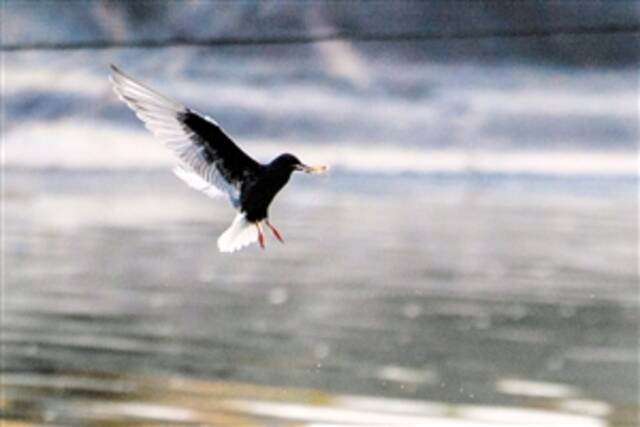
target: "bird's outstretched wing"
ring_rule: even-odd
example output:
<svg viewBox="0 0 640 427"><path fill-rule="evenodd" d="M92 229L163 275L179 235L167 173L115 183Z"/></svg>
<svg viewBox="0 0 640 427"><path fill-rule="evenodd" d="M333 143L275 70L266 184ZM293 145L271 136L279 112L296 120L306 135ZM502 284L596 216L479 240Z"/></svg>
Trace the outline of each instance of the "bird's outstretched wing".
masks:
<svg viewBox="0 0 640 427"><path fill-rule="evenodd" d="M220 192L227 193L234 207L239 208L242 181L259 173L261 165L245 153L228 137L214 120L198 113L175 101L170 99L126 75L115 66L111 64L112 74L110 78L118 95L136 114L153 134L162 139L164 143L179 159L180 163L174 170L177 176L182 179L190 186L212 196Z"/></svg>

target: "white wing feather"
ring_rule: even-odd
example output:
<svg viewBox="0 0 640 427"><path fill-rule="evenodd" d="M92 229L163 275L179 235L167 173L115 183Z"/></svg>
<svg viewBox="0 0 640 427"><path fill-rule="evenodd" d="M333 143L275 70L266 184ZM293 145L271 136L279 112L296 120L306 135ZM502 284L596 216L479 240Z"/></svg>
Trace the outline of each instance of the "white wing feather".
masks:
<svg viewBox="0 0 640 427"><path fill-rule="evenodd" d="M170 99L128 76L112 65L113 72L110 78L116 93L135 113L144 123L146 128L163 141L165 146L171 150L180 160L181 165L174 170L175 174L190 186L210 196L214 197L222 192L227 194L235 208L239 203L239 190L222 176L215 163L208 162L204 154L204 147L195 143L193 139L198 137L178 120L180 114L188 111L184 105ZM201 114L205 119L218 126L214 120Z"/></svg>
<svg viewBox="0 0 640 427"><path fill-rule="evenodd" d="M185 182L188 186L213 198L223 195L221 191L206 181L199 175L184 165L178 165L174 167L173 171L176 176Z"/></svg>

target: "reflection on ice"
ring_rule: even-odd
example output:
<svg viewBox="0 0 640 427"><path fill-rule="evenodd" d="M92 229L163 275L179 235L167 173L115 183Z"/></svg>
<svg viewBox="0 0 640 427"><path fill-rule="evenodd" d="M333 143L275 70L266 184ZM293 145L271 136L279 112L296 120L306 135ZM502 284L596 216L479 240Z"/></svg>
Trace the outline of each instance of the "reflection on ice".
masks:
<svg viewBox="0 0 640 427"><path fill-rule="evenodd" d="M582 347L578 348L573 348L568 351L565 358L585 363L592 362L615 363L625 364L626 363L636 363L638 360L638 354L637 349L629 348L603 347Z"/></svg>
<svg viewBox="0 0 640 427"><path fill-rule="evenodd" d="M362 405L368 399L357 397L339 397L330 404L321 405L237 399L225 400L225 406L235 409L242 413L271 418L275 420L304 422L306 426L362 426L381 425L447 427L529 427L552 426L575 427L603 427L608 424L595 417L568 414L549 410L515 409L506 407L458 406L449 404L410 402L396 402L392 399L372 399L376 406Z"/></svg>
<svg viewBox="0 0 640 427"><path fill-rule="evenodd" d="M414 369L405 367L389 365L379 368L375 373L375 377L383 380L407 384L435 384L438 379L437 373L429 370L421 369Z"/></svg>
<svg viewBox="0 0 640 427"><path fill-rule="evenodd" d="M598 418L589 416L566 414L558 411L550 410L501 407L480 407L465 406L459 409L459 413L462 418L467 418L475 421L479 424L473 424L471 425L498 427L506 426L521 427L559 426L568 427L603 427L608 425L608 423ZM450 424L453 426L458 424Z"/></svg>
<svg viewBox="0 0 640 427"><path fill-rule="evenodd" d="M59 408L59 411L72 411L76 417L85 420L103 420L107 421L122 420L144 420L159 421L165 423L194 423L202 420L195 411L184 408L139 402L118 402L97 401L93 402L79 402L63 408ZM56 416L53 416L51 421L55 421ZM50 410L54 415L56 410Z"/></svg>
<svg viewBox="0 0 640 427"><path fill-rule="evenodd" d="M581 399L568 399L562 401L558 406L564 411L589 415L596 417L607 417L612 411L611 405L601 401Z"/></svg>
<svg viewBox="0 0 640 427"><path fill-rule="evenodd" d="M565 398L579 395L579 390L569 385L545 382L516 379L502 379L497 382L496 387L498 391L507 394L526 396L557 398Z"/></svg>
<svg viewBox="0 0 640 427"><path fill-rule="evenodd" d="M7 398L3 403L3 412L8 419L21 419L36 408L48 422L75 424L92 420L123 423L137 421L202 425L355 426L388 425L443 427L529 427L552 426L575 427L604 427L609 424L599 417L608 415L608 407L600 401L562 400L545 408L531 409L503 406L457 404L434 401L333 394L313 390L265 386L225 382L208 382L179 377L166 378L152 377L119 377L100 375L57 374L17 374L6 375L1 391ZM55 398L61 391L66 395L64 402Z"/></svg>

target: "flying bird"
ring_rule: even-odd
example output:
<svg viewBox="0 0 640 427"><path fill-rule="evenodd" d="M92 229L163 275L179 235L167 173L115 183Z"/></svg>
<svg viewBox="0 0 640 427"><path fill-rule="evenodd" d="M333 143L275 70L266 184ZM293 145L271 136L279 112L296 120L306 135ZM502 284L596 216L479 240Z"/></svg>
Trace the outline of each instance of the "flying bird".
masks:
<svg viewBox="0 0 640 427"><path fill-rule="evenodd" d="M309 166L304 164L295 156L288 153L280 155L267 164L261 164L248 155L231 140L216 121L165 96L128 76L112 64L110 79L119 98L127 104L144 123L147 129L162 140L166 146L177 156L178 162L174 169L176 175L191 187L213 197L226 194L234 208L238 211L230 227L219 238L217 242L220 252L234 252L257 241L261 248L265 247L263 223L280 242L284 243L281 233L269 221L268 208L277 193L285 186L293 172L321 173L327 170L327 166Z"/></svg>

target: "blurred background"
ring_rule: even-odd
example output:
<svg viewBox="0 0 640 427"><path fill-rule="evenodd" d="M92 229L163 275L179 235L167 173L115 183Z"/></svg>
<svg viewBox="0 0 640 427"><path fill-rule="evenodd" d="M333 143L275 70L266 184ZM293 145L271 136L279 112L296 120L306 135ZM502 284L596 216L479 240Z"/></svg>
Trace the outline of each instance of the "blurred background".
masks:
<svg viewBox="0 0 640 427"><path fill-rule="evenodd" d="M471 427L508 426L617 427L638 425L638 32L640 28L637 1L266 1L54 1L6 0L2 2L2 253L0 419L2 426L34 425L391 426ZM225 199L212 200L186 187L171 174L172 157L114 95L107 80L111 63L171 97L214 117L242 148L263 162L289 150L309 164L328 163L333 169L327 176L295 176L271 208L271 220L284 232L285 246L269 238L265 252L254 246L231 256L217 252L216 240L234 216Z"/></svg>

